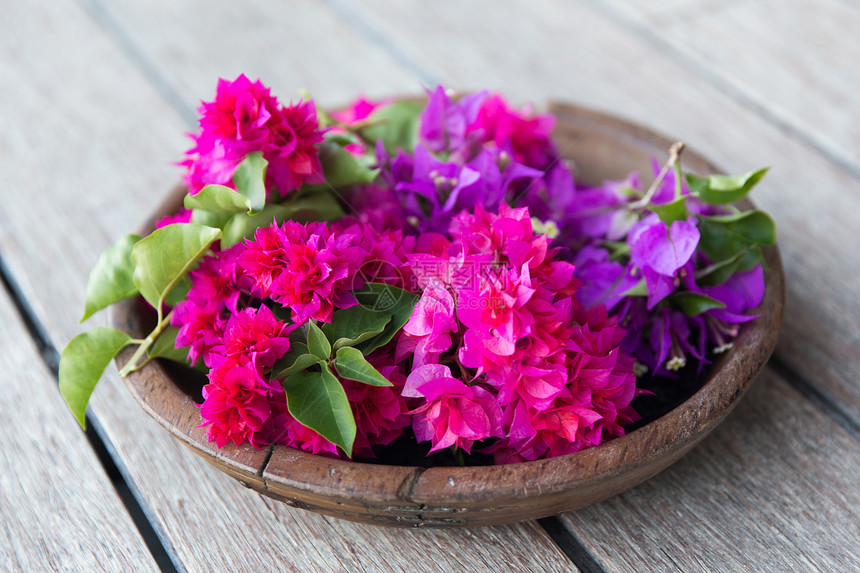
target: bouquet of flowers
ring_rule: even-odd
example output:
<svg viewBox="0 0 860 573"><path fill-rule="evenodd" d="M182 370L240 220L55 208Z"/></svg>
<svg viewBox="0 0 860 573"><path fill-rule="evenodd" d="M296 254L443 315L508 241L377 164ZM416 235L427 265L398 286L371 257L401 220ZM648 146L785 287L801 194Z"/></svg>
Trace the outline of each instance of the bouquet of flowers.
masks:
<svg viewBox="0 0 860 573"><path fill-rule="evenodd" d="M120 373L125 375L157 357L180 361L206 373L199 413L211 441L263 447L275 443L329 456L376 458L392 443L431 454L448 448L464 464L463 454L487 454L500 464L568 454L621 435L638 417L633 398L649 392L648 381L697 377L714 354L729 350L740 324L750 320L764 293L761 246L775 243L775 226L768 214L734 207L764 175L765 168L738 176L684 174L681 166L682 144L674 144L664 164L655 160L653 181L644 188L637 174L593 187L578 186L552 138L554 117L512 108L500 95L483 91L457 97L439 86L423 100L356 101L348 108L327 114L308 100L282 105L262 83L243 77L219 81L215 99L200 106L200 127L182 163L187 189L183 210L161 221L149 236L123 236L99 258L88 282L84 318L119 300L140 296L152 307L156 326L144 340L110 328L95 328L71 340L62 355L59 385L82 426L90 394L110 361L127 345L136 349Z"/></svg>

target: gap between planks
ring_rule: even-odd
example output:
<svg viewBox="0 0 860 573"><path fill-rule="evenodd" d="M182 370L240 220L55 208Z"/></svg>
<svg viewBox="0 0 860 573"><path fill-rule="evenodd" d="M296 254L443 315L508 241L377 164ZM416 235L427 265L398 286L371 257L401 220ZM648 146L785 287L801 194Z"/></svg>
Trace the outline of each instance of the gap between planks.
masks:
<svg viewBox="0 0 860 573"><path fill-rule="evenodd" d="M690 72L709 84L714 89L722 93L740 104L778 129L789 135L843 169L855 179L860 181L860 166L850 160L833 153L826 145L807 134L803 128L781 118L767 107L720 78L717 73L700 64L682 50L652 31L648 24L638 21L612 2L597 2L592 4L598 12L619 25L638 35L645 41Z"/></svg>
<svg viewBox="0 0 860 573"><path fill-rule="evenodd" d="M147 513L137 500L123 474L115 462L107 445L102 439L98 430L98 424L87 415L85 436L115 490L117 495L125 507L156 563L162 572L169 573L177 571L164 546L147 517ZM45 365L53 375L55 381L58 382L58 376L60 355L5 263L0 253L0 283L12 302L14 307L25 326Z"/></svg>

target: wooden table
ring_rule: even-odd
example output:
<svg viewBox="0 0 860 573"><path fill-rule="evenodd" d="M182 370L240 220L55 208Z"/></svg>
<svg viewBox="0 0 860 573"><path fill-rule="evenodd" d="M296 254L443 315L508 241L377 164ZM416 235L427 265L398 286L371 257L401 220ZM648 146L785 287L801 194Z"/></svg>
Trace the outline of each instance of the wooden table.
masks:
<svg viewBox="0 0 860 573"><path fill-rule="evenodd" d="M261 1L8 0L2 3L3 31L0 35L0 251L5 289L0 289L3 443L0 458L0 570L373 571L377 570L550 571L850 571L860 569L860 301L860 38L860 6L847 0L513 2ZM56 389L57 350L76 333L87 274L98 254L151 211L180 176L174 163L188 144L182 133L193 129L197 102L213 96L216 79L243 73L265 80L284 99L306 87L323 106L342 103L361 91L371 96L416 92L421 84L500 89L515 102L566 100L609 111L682 139L732 173L772 165L754 200L777 218L787 281L787 308L780 343L769 365L732 416L686 458L659 476L609 501L539 522L472 530L394 530L343 522L288 507L244 489L178 444L137 407L114 371L99 386L91 403L90 422L98 431L82 434Z"/></svg>

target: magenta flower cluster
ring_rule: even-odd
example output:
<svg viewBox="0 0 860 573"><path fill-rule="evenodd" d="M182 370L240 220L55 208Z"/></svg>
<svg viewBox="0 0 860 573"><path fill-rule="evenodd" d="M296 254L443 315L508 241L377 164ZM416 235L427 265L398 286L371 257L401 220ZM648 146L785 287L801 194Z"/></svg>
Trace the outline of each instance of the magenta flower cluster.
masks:
<svg viewBox="0 0 860 573"><path fill-rule="evenodd" d="M236 168L250 153L262 152L269 203L303 216L269 219L233 245L214 246L190 274L190 290L171 313L177 348L188 347L188 360L208 369L200 412L209 437L219 445L249 443L256 447L276 443L330 456L346 455L336 445L292 416L277 369L317 327L329 327L360 303L357 294L371 282L414 294L417 302L397 332L363 357L391 386L367 384L332 370L345 393L357 427L352 456L374 457L395 440L412 436L431 453L449 448L492 455L496 463L513 463L572 453L624 434L626 425L639 418L631 404L637 394L637 365L662 374L682 368L689 357L704 365L711 350L724 351L763 293L761 266L736 273L719 285L697 285L697 275L714 262L699 249L700 233L694 214L721 209L689 200L690 215L667 223L650 209L691 192L664 169L647 205L638 204L644 194L636 178L579 189L551 137L555 118L510 107L500 95L481 92L454 99L442 86L428 93L427 105L394 134L414 133L413 141L370 140L365 134L394 117L395 101L371 102L362 98L346 110L318 116L312 100L283 107L258 80L220 80L214 101L201 104L200 130L183 163L191 195L210 184L231 185ZM327 221L314 220L297 206L322 192L347 215ZM667 302L681 290L718 303L699 313L685 313ZM370 175L338 188L335 183L368 167ZM163 224L190 220L191 212L183 212ZM327 371L335 358L324 358L315 368ZM324 145L337 164L321 160Z"/></svg>
<svg viewBox="0 0 860 573"><path fill-rule="evenodd" d="M398 343L396 357L413 359L402 395L422 402L413 412L413 429L419 441L430 440L432 452L452 445L469 452L474 443L497 437L488 449L499 463L528 460L574 452L624 432L622 426L637 416L629 407L636 390L631 361L618 347L624 333L603 311L587 313L574 295L578 282L573 277L574 265L557 259L548 236L534 234L528 208L512 209L503 203L498 214L489 213L480 206L454 217L449 228L450 239L436 240L431 252L411 255L412 270L423 293Z"/></svg>
<svg viewBox="0 0 860 573"><path fill-rule="evenodd" d="M272 377L272 367L290 348L289 333L311 320L330 323L333 310L358 304L351 291L363 286L358 270L377 267L381 262L394 268L404 265L413 240L396 230L379 231L369 225L345 219L332 225L314 222L302 224L291 221L258 229L254 239L204 258L198 268L191 273L192 286L185 300L174 309L171 323L180 329L175 343L180 347L190 347L189 360L201 360L210 369L201 412L210 437L221 446L232 440L236 445L247 442L258 447L274 442L318 453L338 454L336 446L294 419L289 413L283 389ZM373 456L372 446L386 445L400 435L409 422L407 405L400 393L406 378L383 350L372 357L374 365L395 384L390 387L372 387L343 381L359 427L354 452L360 456Z"/></svg>
<svg viewBox="0 0 860 573"><path fill-rule="evenodd" d="M232 82L223 79L218 82L216 98L211 102L205 102L199 107L201 131L193 136L194 144L181 164L187 167L185 181L192 195L208 184L232 186L232 177L238 165L249 153L260 152L268 162L267 187L285 195L306 183L319 183L323 181L322 170L316 147L322 140L315 107L311 101L283 107L259 80L253 82L241 75Z"/></svg>

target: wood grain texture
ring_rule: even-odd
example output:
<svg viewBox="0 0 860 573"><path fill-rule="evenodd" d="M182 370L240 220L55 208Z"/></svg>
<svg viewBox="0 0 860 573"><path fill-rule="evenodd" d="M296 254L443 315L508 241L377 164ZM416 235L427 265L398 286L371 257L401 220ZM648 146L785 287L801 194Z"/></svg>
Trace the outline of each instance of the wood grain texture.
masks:
<svg viewBox="0 0 860 573"><path fill-rule="evenodd" d="M779 239L787 276L787 314L776 356L799 372L860 425L860 328L860 300L854 294L860 290L860 253L846 237L860 226L860 182L847 168L810 146L805 139L783 129L677 61L631 27L623 26L589 2L543 2L526 4L507 1L496 2L489 14L474 2L401 2L391 5L380 0L357 0L367 24L393 44L420 51L423 60L439 67L440 76L448 85L466 88L489 87L504 91L514 102L549 98L570 101L616 113L688 143L728 172L739 173L769 164L773 168L752 195L758 206L773 214L781 231ZM449 34L435 34L440 29L450 30ZM817 86L809 84L805 89L815 91Z"/></svg>
<svg viewBox="0 0 860 573"><path fill-rule="evenodd" d="M0 571L157 571L155 563L109 479L57 390L56 382L44 365L5 291L0 291L0 369L4 374L0 403L0 415L4 423L3 443L0 452Z"/></svg>
<svg viewBox="0 0 860 573"><path fill-rule="evenodd" d="M685 58L688 66L712 77L712 81L746 99L778 122L800 133L826 153L860 169L860 106L856 105L856 87L860 82L860 45L854 36L860 25L860 6L839 0L772 0L722 3L718 8L707 1L688 2L681 6L656 11L634 2L619 0L613 3L620 17L638 19L642 26L653 30L668 47Z"/></svg>
<svg viewBox="0 0 860 573"><path fill-rule="evenodd" d="M349 20L323 7L314 0L275 2L258 0L214 6L205 0L194 0L179 3L166 0L151 0L143 3L132 0L104 1L88 0L99 18L133 47L134 53L159 74L159 79L172 88L189 110L202 99L212 99L218 77L233 78L242 72L252 79L260 77L283 102L299 99L299 90L306 90L322 105L337 105L353 100L360 92L372 97L382 97L397 93L415 93L421 90L420 84L413 71L404 68L384 47L362 36Z"/></svg>
<svg viewBox="0 0 860 573"><path fill-rule="evenodd" d="M411 91L415 74L368 43L409 55L423 72L462 87L497 87L519 100L553 97L608 109L684 139L726 168L736 172L770 162L775 168L755 197L789 232L781 237L789 280L789 313L779 354L856 414L860 374L857 293L859 254L833 230L858 228L857 183L848 172L704 80L650 43L583 3L495 3L491 11L441 2L400 13L401 3L349 4L371 26L365 35L333 34L331 41L348 40L318 61L307 44L282 49L292 36L319 25L346 32L345 19L315 6L304 10L301 22L290 20L292 13L272 5L275 24L266 31L277 51L254 52L241 46L260 41L253 35L235 36L236 15L213 3L184 15L154 2L133 10L120 22L115 41L98 26L97 9L87 18L74 3L36 1L5 6L6 28L0 38L0 78L7 89L0 91L0 167L3 173L0 243L14 272L55 339L63 342L73 333L86 275L98 252L152 209L178 174L170 165L186 146L179 112L210 95L215 75L297 73L294 61L306 61L308 73L325 74L327 81L309 85L315 92L337 94L323 101L336 104L363 87L359 70L374 75L363 88L372 94ZM114 375L97 390L94 407L152 516L182 566L191 570L270 569L369 568L441 561L485 569L506 567L487 556L505 546L498 559L531 560L534 569L555 555L527 530L504 528L499 536L478 538L491 550L474 549L474 531L457 538L417 531L389 546L386 531L339 523L278 506L238 491L230 480L186 452L137 409ZM719 511L726 500L705 498L675 529L737 519L767 497L769 483L757 477L738 492L730 515ZM790 496L799 506L783 508L776 496L758 514L767 525L782 516L815 515L819 508ZM184 94L172 108L154 87L173 64L176 77L198 78L174 91ZM789 417L780 421L791 452L811 439L805 419ZM822 476L801 465L796 480L841 481L838 465L825 464ZM744 460L744 469L766 467L780 452L774 448L770 458L755 454ZM626 520L641 507L629 498L612 519ZM834 460L851 454L850 443L840 438L832 443ZM773 400L804 406L801 399L790 391L779 391ZM819 418L815 426L824 436L839 435L833 424ZM725 551L725 546L702 534L699 547ZM351 536L332 541L330 532L343 524ZM295 85L273 79L279 93L290 94ZM211 51L226 43L236 48L209 59ZM753 547L761 547L758 529L747 528ZM845 483L844 499L854 500L856 484ZM661 550L638 532L645 552ZM433 549L420 556L406 550L410 545ZM818 525L825 541L835 524ZM195 19L206 17L209 28L195 28ZM356 70L350 84L337 79ZM671 517L673 498L661 509ZM707 467L719 467L721 458L709 459ZM810 552L821 552L821 544L810 543ZM451 558L451 547L468 547Z"/></svg>
<svg viewBox="0 0 860 573"><path fill-rule="evenodd" d="M860 494L855 479L860 473L860 449L854 439L837 428L774 373L767 370L729 419L687 457L657 477L613 499L563 516L564 523L579 537L608 572L663 571L748 571L752 572L853 571L860 569Z"/></svg>
<svg viewBox="0 0 860 573"><path fill-rule="evenodd" d="M0 191L4 207L0 212L0 243L10 269L58 347L80 330L77 321L87 275L98 254L119 236L136 227L178 179L178 170L170 163L180 157L185 146L181 108L170 104L109 34L74 2L35 2L10 6L6 14L16 25L0 37L0 81L17 89L0 91L0 165L6 182ZM190 571L346 570L423 568L430 571L439 562L460 570L499 570L511 563L524 570L571 570L570 562L535 523L460 533L393 532L359 525L341 524L288 507L275 507L192 455L154 422L137 406L114 372L95 391L91 409L146 512L178 567ZM279 25L265 32L283 42L310 22L335 29L339 19L315 4L305 3L308 13L300 22L282 12ZM235 23L231 13L210 16L218 7L207 4L212 25L206 32L218 38L229 37ZM199 63L208 57L196 42L187 40L175 58ZM312 69L325 69L330 55L308 56L304 46L294 46ZM380 73L390 74L392 84L410 77L390 60ZM211 97L216 72L212 72L199 96ZM243 62L259 61L261 55L246 47ZM333 73L327 80L332 90L346 90ZM173 33L186 34L181 25Z"/></svg>

